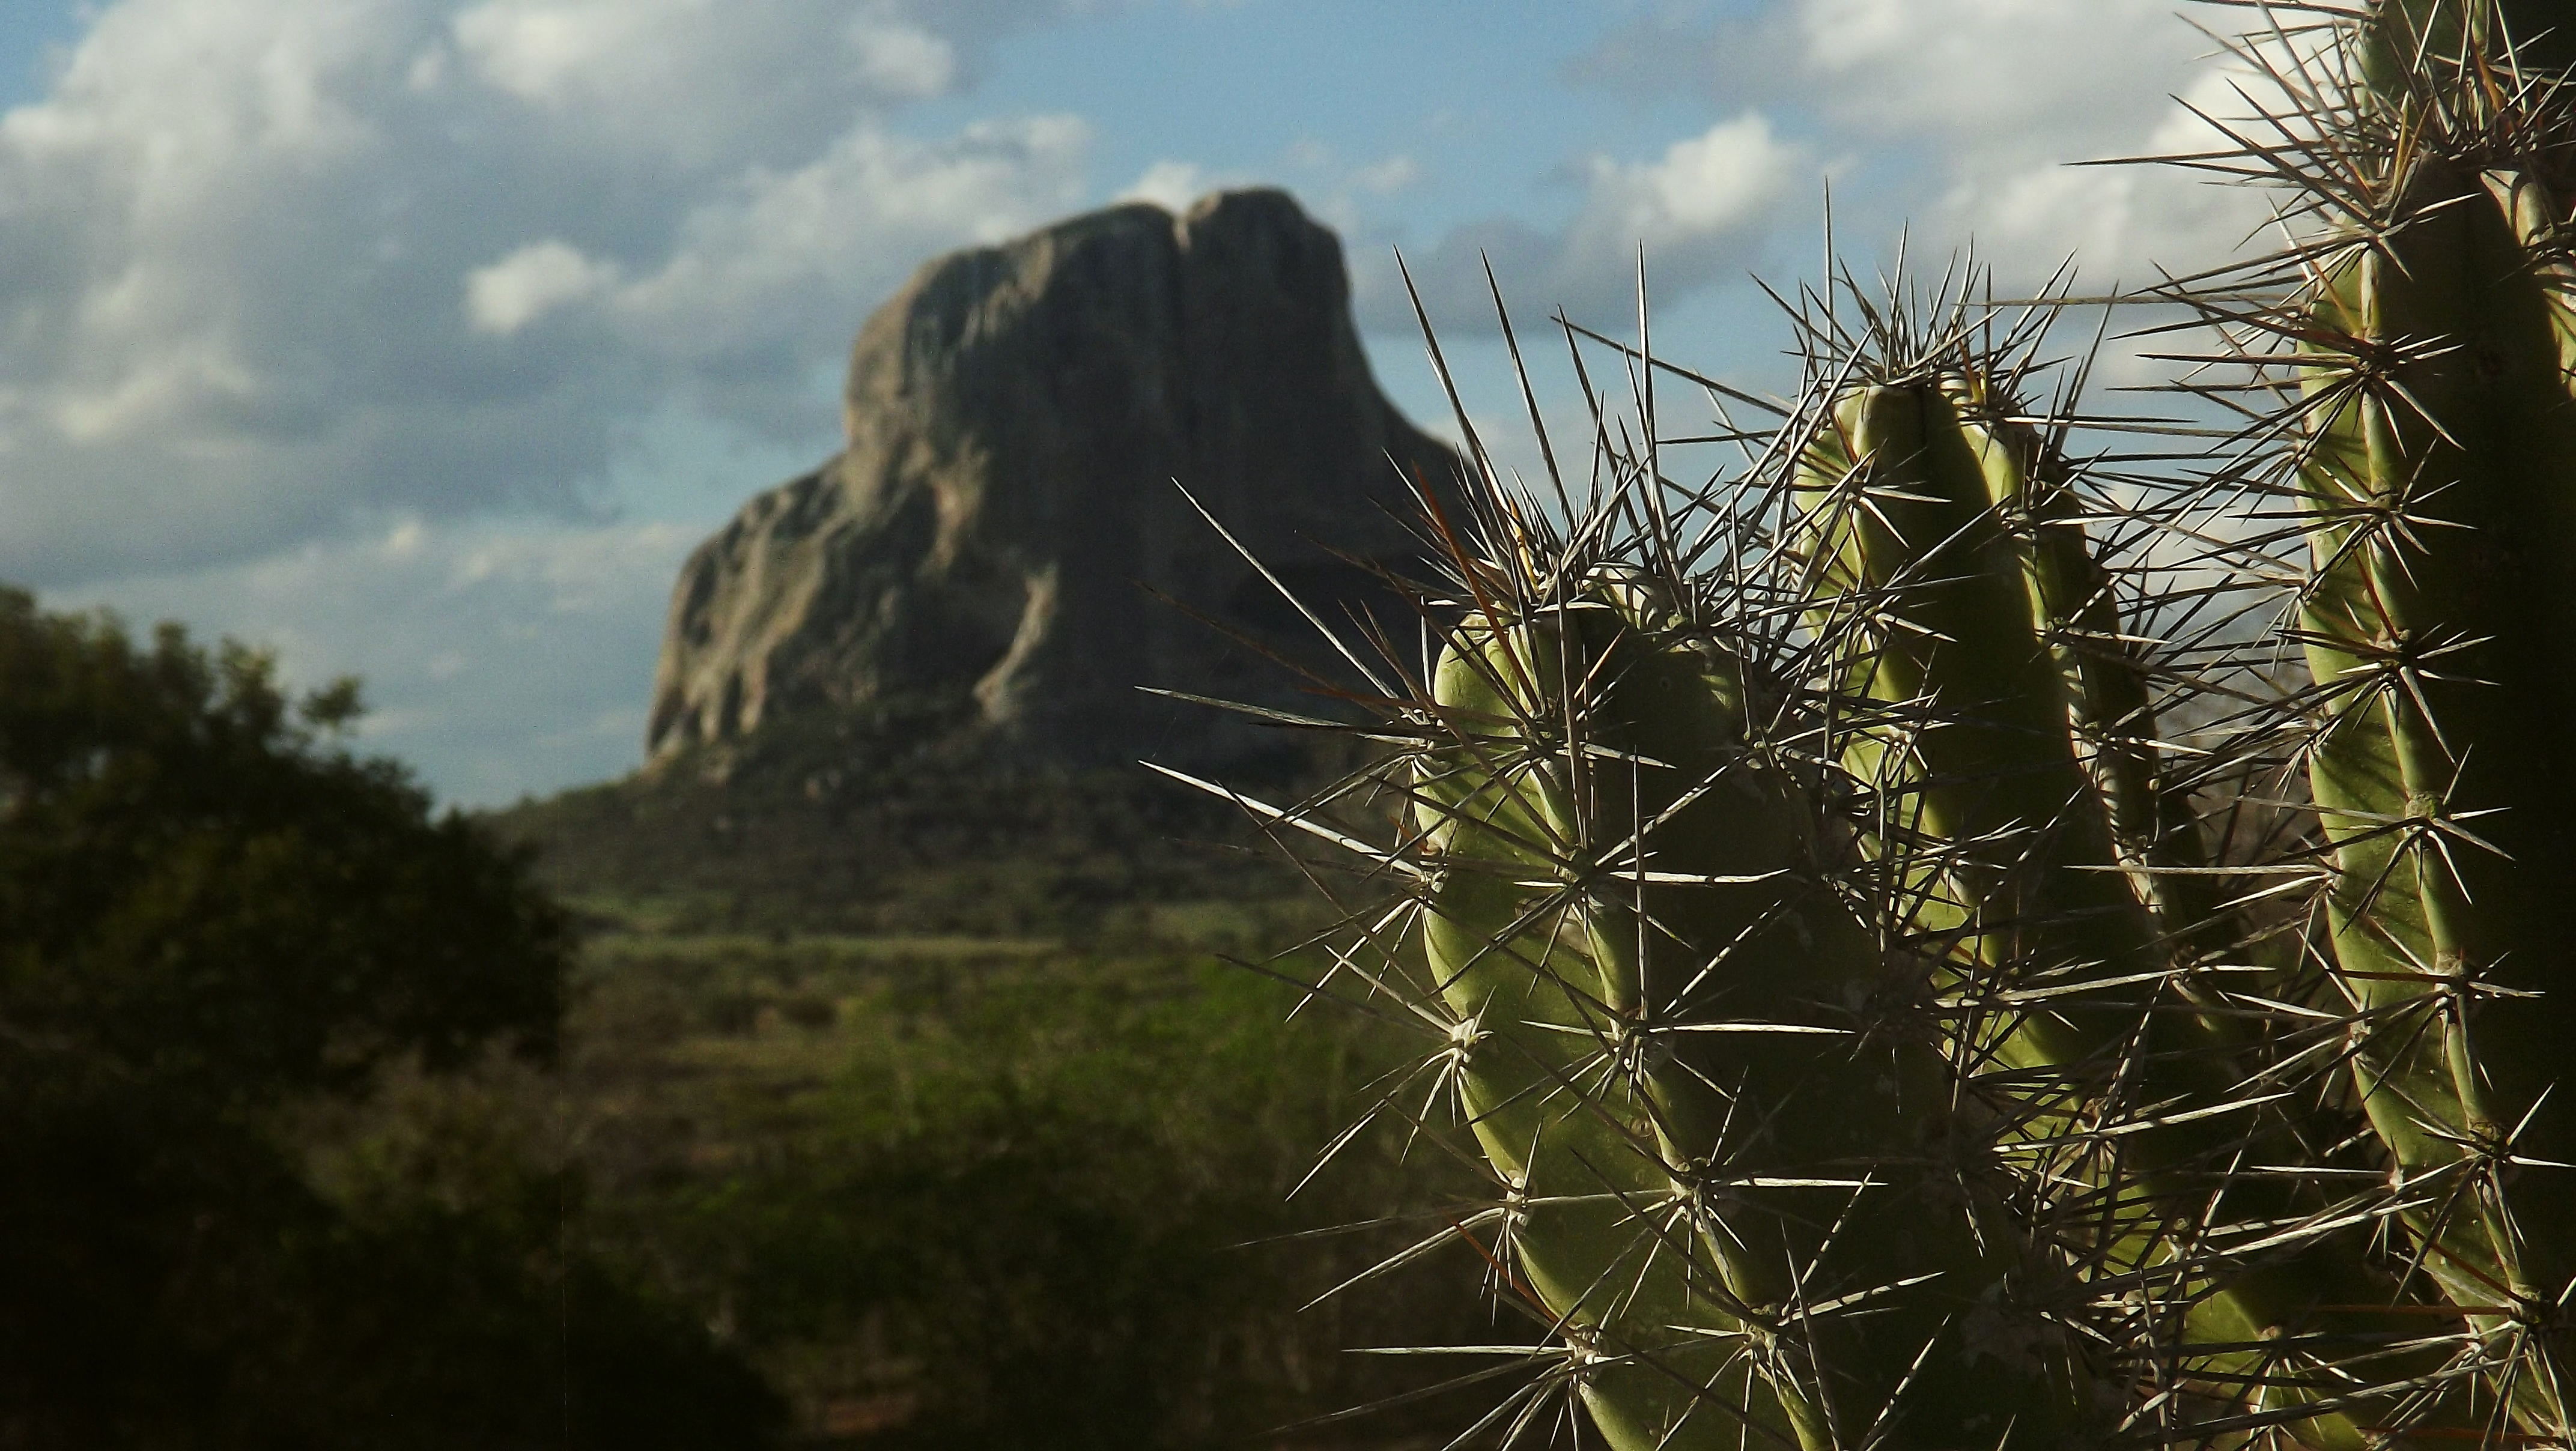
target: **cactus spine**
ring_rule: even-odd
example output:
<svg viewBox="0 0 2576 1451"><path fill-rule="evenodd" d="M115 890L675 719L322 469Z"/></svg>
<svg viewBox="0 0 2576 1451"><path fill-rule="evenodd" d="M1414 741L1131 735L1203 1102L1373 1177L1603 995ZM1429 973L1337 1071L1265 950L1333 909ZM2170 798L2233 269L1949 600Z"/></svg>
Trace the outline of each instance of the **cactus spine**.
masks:
<svg viewBox="0 0 2576 1451"><path fill-rule="evenodd" d="M2250 1420L2293 1427L2311 1445L2362 1446L2365 1424L2306 1383L2347 1356L2372 1354L2393 1332L2353 1226L2282 1238L2283 1224L2333 1222L2326 1203L2290 1177L2244 1171L2243 1157L2296 1158L2299 1136L2247 1077L2253 1043L2196 974L2199 950L2224 924L2206 897L2182 794L2164 781L2149 690L2075 510L2064 463L2030 427L2011 421L2009 391L1991 371L1975 367L1851 389L1832 399L1798 474L1818 611L1855 611L1871 622L1852 634L1847 690L1860 707L1841 754L1882 804L1866 845L1903 882L1931 971L1960 1009L1956 1057L2044 1166L2049 1229L2073 1264L2095 1282L2158 1281L2175 1313L2155 1334L2172 1375L2242 1396ZM2229 1242L2275 1240L2268 1256L2238 1263Z"/></svg>
<svg viewBox="0 0 2576 1451"><path fill-rule="evenodd" d="M1939 1060L1924 1037L1894 1028L1876 939L1824 885L1813 810L1790 772L1748 738L1745 671L1718 643L1692 635L1632 576L1602 579L1566 603L1481 607L1447 643L1429 701L1451 738L1417 763L1417 811L1436 870L1422 936L1430 975L1459 1026L1461 1095L1477 1140L1506 1189L1514 1263L1545 1316L1568 1326L1584 1354L1578 1388L1613 1447L1739 1445L1764 1433L1814 1451L1859 1443L1894 1428L1988 1444L2059 1445L2088 1407L2072 1349L2031 1316L2003 1369L1972 1374L1973 1358L1990 1350L2022 1257L1999 1205L1958 1156Z"/></svg>
<svg viewBox="0 0 2576 1451"><path fill-rule="evenodd" d="M2562 1435L2566 1423L2557 1372L2576 1187L2538 1179L2516 1194L2516 1161L2568 1162L2576 1144L2568 1104L2547 1101L2576 1028L2563 928L2576 780L2563 754L2571 691L2565 642L2576 615L2576 422L2564 186L2576 149L2566 97L2505 55L2500 38L2558 7L2388 6L2366 43L2370 79L2354 134L2368 187L2366 220L2312 260L2307 327L2298 335L2305 431L2296 467L2316 559L2299 622L2323 720L2308 754L2314 796L2332 856L2326 905L2336 980L2349 998L2355 1090L2409 1196L2406 1217L2422 1269L2483 1333L2511 1399L2536 1431Z"/></svg>
<svg viewBox="0 0 2576 1451"><path fill-rule="evenodd" d="M1555 499L1543 506L1478 460L1463 525L1432 498L1448 579L1422 591L1433 655L1371 730L1405 749L1279 818L1302 822L1416 885L1400 912L1353 919L1382 952L1369 991L1400 991L1440 1036L1429 1059L1494 1195L1456 1223L1540 1332L1530 1383L1495 1420L1517 1438L1566 1392L1617 1451L1711 1447L2410 1446L2571 1444L2562 1380L2576 1238L2576 1112L2553 1091L2576 1028L2559 908L2576 884L2576 772L2553 726L2576 718L2576 176L2576 5L2559 0L2384 0L2360 14L2319 3L2326 57L2277 31L2285 142L2249 146L2247 173L2291 186L2310 235L2282 253L2157 298L2197 305L2250 369L2244 429L2159 479L2100 475L2065 447L2074 409L2027 403L2043 329L1961 301L1865 298L1857 332L1802 308L1806 386L1776 405L1697 379L1745 461L1696 486L1676 483L1655 420L1660 360L1627 348L1629 427L1596 398L1593 491L1577 503L1540 429ZM2247 642L2248 599L2291 572L2280 633Z"/></svg>

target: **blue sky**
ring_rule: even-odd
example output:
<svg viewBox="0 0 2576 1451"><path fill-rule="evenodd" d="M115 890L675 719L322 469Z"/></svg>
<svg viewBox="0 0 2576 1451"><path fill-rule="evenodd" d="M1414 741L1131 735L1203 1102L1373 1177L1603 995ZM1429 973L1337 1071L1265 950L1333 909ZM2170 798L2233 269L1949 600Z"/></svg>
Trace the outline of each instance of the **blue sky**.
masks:
<svg viewBox="0 0 2576 1451"><path fill-rule="evenodd" d="M88 7L76 0L23 0L0 11L0 54L8 57L5 74L0 74L0 101L12 105L42 97L50 68L61 50L77 40L84 26L84 12Z"/></svg>
<svg viewBox="0 0 2576 1451"><path fill-rule="evenodd" d="M2228 82L2169 0L310 0L19 0L0 15L0 401L0 575L59 605L99 605L269 644L296 680L362 674L375 707L364 740L410 760L447 799L483 804L617 774L635 765L667 590L681 556L746 498L833 449L839 360L866 313L923 259L1130 195L1177 203L1219 185L1283 184L1345 237L1359 317L1383 384L1415 418L1438 426L1435 391L1393 277L1395 249L1415 267L1477 410L1513 408L1477 291L1481 253L1531 320L1556 308L1622 330L1639 248L1654 279L1658 348L1756 387L1781 380L1784 333L1749 275L1791 284L1820 274L1819 202L1831 180L1840 243L1866 263L1908 226L1918 255L1974 243L2008 278L2036 276L2073 251L2096 282L2213 261L2262 215L2257 200L2156 172L2066 168L2064 161L2192 144L2176 93L2216 102Z"/></svg>

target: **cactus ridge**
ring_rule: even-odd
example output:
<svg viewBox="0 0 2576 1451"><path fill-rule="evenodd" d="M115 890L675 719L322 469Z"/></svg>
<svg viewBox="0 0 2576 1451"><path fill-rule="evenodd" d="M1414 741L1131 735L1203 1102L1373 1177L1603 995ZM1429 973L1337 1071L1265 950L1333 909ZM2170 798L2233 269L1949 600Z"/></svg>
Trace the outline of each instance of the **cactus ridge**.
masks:
<svg viewBox="0 0 2576 1451"><path fill-rule="evenodd" d="M1837 278L1782 300L1806 366L1789 396L1769 399L1691 373L1651 349L1641 283L1636 343L1562 323L1590 408L1584 449L1551 438L1522 373L1542 474L1535 487L1497 468L1462 406L1464 492L1422 491L1436 575L1417 583L1419 659L1364 620L1340 646L1365 677L1380 758L1262 822L1361 865L1320 991L1416 1024L1426 1046L1366 1113L1487 1185L1366 1277L1435 1257L1470 1258L1531 1335L1470 1375L1513 1382L1473 1435L1517 1444L1580 1423L1615 1450L1767 1445L1827 1448L2570 1445L2562 1376L2576 1263L2576 1113L2551 1092L2576 1025L2554 921L2576 853L2576 775L2552 726L2576 713L2576 160L2576 6L2561 0L2383 0L2371 6L2257 4L2238 59L2262 73L2273 113L2191 166L2278 189L2287 245L2133 299L2189 309L2211 345L2183 355L2178 420L2088 413L2089 348L2060 343L2073 277L2001 305L1972 257L1930 280Z"/></svg>
<svg viewBox="0 0 2576 1451"><path fill-rule="evenodd" d="M2306 111L2305 159L2280 171L2290 209L2320 222L2299 245L2244 265L2224 289L2263 306L2222 308L2199 298L2255 381L2296 388L2274 421L2265 487L2304 513L2310 565L2288 636L2310 667L2299 746L2317 811L2325 873L2313 908L2323 1003L2341 1019L2352 1086L2402 1201L2407 1268L2461 1313L2521 1434L2563 1440L2569 1426L2559 1377L2576 1187L2564 1178L2576 1127L2549 1098L2576 1004L2549 989L2565 956L2547 916L2564 896L2570 778L2552 728L2572 703L2559 662L2569 617L2576 469L2567 230L2576 112L2559 47L2576 36L2562 5L2388 4L2340 38L2352 83Z"/></svg>
<svg viewBox="0 0 2576 1451"><path fill-rule="evenodd" d="M2243 1160L2295 1162L2311 1139L2300 1079L2262 1070L2263 1037L2279 1017L2225 985L2248 977L2210 954L2225 941L2185 789L2165 782L2149 675L2156 642L2127 628L2106 561L2152 538L2094 552L2086 522L2124 523L2064 452L2069 399L2037 411L2015 403L2014 351L1951 343L1933 356L1882 353L1855 366L1813 350L1834 376L1872 381L1825 391L1800 468L1804 545L1830 590L1871 590L1877 624L1847 688L1898 710L1858 725L1842 753L1855 772L1907 807L1862 837L1867 851L1921 886L1913 929L1944 993L1970 1015L1957 1030L1960 1070L2012 1125L2047 1209L2036 1223L2087 1283L2123 1294L2147 1280L2178 1313L2126 1326L2148 1364L2203 1393L2231 1388L2251 1405L2224 1428L2278 1423L2319 1444L2361 1444L2390 1406L2358 1419L2299 1381L2389 1356L2384 1281L2367 1262L2366 1217L2316 1194L2313 1182L2247 1168Z"/></svg>

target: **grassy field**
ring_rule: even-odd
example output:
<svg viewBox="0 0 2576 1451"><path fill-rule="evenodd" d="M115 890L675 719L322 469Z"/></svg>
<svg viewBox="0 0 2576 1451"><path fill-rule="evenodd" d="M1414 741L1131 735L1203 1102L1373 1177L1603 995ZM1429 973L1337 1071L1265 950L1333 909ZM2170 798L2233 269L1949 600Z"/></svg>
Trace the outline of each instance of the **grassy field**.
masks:
<svg viewBox="0 0 2576 1451"><path fill-rule="evenodd" d="M1421 1362L1345 1354L1348 1347L1511 1340L1480 1302L1477 1252L1461 1241L1424 1272L1301 1307L1397 1245L1440 1231L1446 1201L1474 1196L1392 1135L1364 1138L1294 1196L1319 1151L1422 1048L1403 1029L1344 1010L1301 1010L1296 989L1238 964L1298 943L1321 921L1304 881L1235 816L1138 770L1022 778L935 764L853 777L803 758L849 760L832 742L788 739L775 759L594 787L504 813L495 825L540 848L539 870L587 924L587 946L561 1070L523 1079L507 1107L585 1187L582 1232L705 1315L784 1395L806 1443L880 1447L1215 1448L1424 1383ZM1437 1401L1287 1439L1301 1446L1395 1445L1474 1418ZM1408 1204L1425 1216L1350 1235L1312 1235Z"/></svg>
<svg viewBox="0 0 2576 1451"><path fill-rule="evenodd" d="M1451 1270L1297 1309L1439 1217L1347 1235L1311 1236L1423 1194L1394 1183L1397 1140L1362 1142L1292 1199L1290 1193L1381 1072L1414 1050L1388 1027L1347 1012L1307 1012L1285 1028L1296 991L1221 958L1292 938L1303 904L1141 903L1090 920L1082 941L1031 935L692 931L705 903L595 896L576 903L592 926L563 1063L554 1073L496 1070L464 1088L418 1084L326 1140L377 1145L408 1135L487 1136L558 1167L583 1200L567 1231L696 1310L786 1398L797 1444L888 1448L1229 1446L1421 1383L1410 1364L1343 1353L1353 1346L1493 1340L1497 1331L1476 1301L1473 1250L1443 1251ZM1437 1402L1285 1439L1299 1446L1407 1445L1462 1418Z"/></svg>

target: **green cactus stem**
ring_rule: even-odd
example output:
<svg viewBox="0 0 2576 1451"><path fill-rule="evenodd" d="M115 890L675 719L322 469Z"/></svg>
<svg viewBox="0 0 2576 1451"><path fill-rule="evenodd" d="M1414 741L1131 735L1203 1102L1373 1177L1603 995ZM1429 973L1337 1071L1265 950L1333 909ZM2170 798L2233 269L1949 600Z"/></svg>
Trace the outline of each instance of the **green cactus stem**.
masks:
<svg viewBox="0 0 2576 1451"><path fill-rule="evenodd" d="M1800 463L1819 618L1866 616L1846 682L1858 715L1842 756L1884 801L1874 843L1936 958L1935 978L1971 1012L1958 1052L1970 1071L1997 1085L2032 1148L2078 1147L2055 1171L2091 1188L2069 1202L2073 1253L2100 1279L2168 1275L2181 1322L2167 1334L2187 1378L2240 1397L2251 1420L2283 1424L2313 1446L2363 1446L2387 1405L2347 1414L2326 1386L2337 1365L2381 1358L2402 1323L2371 1309L2392 1293L2364 1264L2364 1230L2351 1228L2244 1263L2194 1246L2228 1224L2267 1227L2325 1218L2329 1206L2294 1177L2239 1168L2299 1153L2298 1134L2246 1086L2240 1024L2186 989L2194 955L2226 926L2185 872L2159 887L2157 870L2197 864L2183 799L2159 779L2148 693L2051 457L2026 430L2002 420L1982 378L1956 375L1861 387L1840 398ZM2084 1164L2082 1147L2108 1127L2120 1137L2116 1155Z"/></svg>
<svg viewBox="0 0 2576 1451"><path fill-rule="evenodd" d="M2333 854L2328 903L2335 975L2353 1006L2352 1060L2362 1103L2403 1180L2424 1271L2492 1337L2525 1338L2556 1319L2576 1223L2576 1182L2561 1168L2516 1169L2515 1160L2566 1162L2576 1153L2576 1105L2549 1098L2576 1034L2563 914L2576 886L2576 767L2568 757L2570 633L2576 626L2576 413L2568 387L2569 330L2564 273L2548 264L2565 212L2538 179L2424 160L2401 180L2385 226L2349 247L2324 276L2303 356L2310 437L2300 472L2317 564L2301 610L2304 644L2326 718L2311 751L2311 785ZM2521 1377L2518 1396L2554 1431L2565 1418L2545 1375Z"/></svg>
<svg viewBox="0 0 2576 1451"><path fill-rule="evenodd" d="M2010 417L2010 399L1997 396L1985 374L1954 378L1947 393L1976 452L1992 508L2020 558L2029 618L2058 672L2061 699L2079 760L2086 766L2105 809L2112 842L2171 957L2187 960L2219 947L2228 921L2215 900L2189 792L2169 779L2156 742L2157 713L2110 580L2084 527L2082 506L2046 438ZM2188 993L2195 986L2187 976L2177 982Z"/></svg>
<svg viewBox="0 0 2576 1451"><path fill-rule="evenodd" d="M1436 671L1432 700L1454 739L1420 764L1416 810L1439 865L1423 940L1437 986L1461 1026L1463 1095L1485 1155L1519 1194L1514 1247L1534 1297L1597 1357L1582 1394L1617 1451L1743 1445L1748 1425L1820 1451L1886 1436L1888 1446L2060 1446L2094 1406L2062 1335L2036 1313L2043 1287L2022 1282L2018 1248L1952 1115L1928 1029L1897 1030L1876 939L1818 884L1814 810L1745 737L1743 681L1722 652L1650 632L1632 607L1600 590L1580 602L1459 630Z"/></svg>
<svg viewBox="0 0 2576 1451"><path fill-rule="evenodd" d="M2534 76L2563 75L2576 63L2576 6L2565 0L2382 0L2359 27L2358 65L2365 95L2393 105L2402 97L2427 95L2427 82L2447 88L2453 101L2468 100L2467 93L2449 83L2486 65L2490 83L2510 86L2506 76L2517 70ZM2511 66L2504 65L2510 43Z"/></svg>
<svg viewBox="0 0 2576 1451"><path fill-rule="evenodd" d="M2566 913L2576 879L2576 91L2576 0L2226 0L2268 27L2238 47L2278 111L2192 164L2288 187L2286 249L2158 292L2202 311L2226 346L2179 387L2240 410L2242 429L2187 461L2196 423L2165 419L2127 484L2084 473L2014 399L2046 323L1997 348L1987 313L1956 301L1936 320L1864 298L1865 337L1802 310L1807 389L1777 405L1568 324L1568 338L1621 349L1634 409L1594 399L1590 492L1569 488L1540 430L1553 505L1526 500L1477 459L1474 548L1428 500L1460 594L1428 611L1441 652L1417 698L1368 674L1380 719L1353 732L1405 748L1290 810L1265 809L1417 885L1343 929L1448 1037L1434 1055L1498 1199L1472 1222L1501 1294L1543 1328L1538 1391L1576 1395L1613 1451L2023 1451L2120 1444L2343 1451L2572 1444L2562 1382L2576 1288L2576 1106L2554 1090L2576 1042ZM1658 427L1657 379L1700 382L1722 417L1707 436ZM2179 750L2159 742L2159 704L2222 701ZM2127 500L2118 572L2078 489ZM1722 442L1744 457L1678 483L1683 445ZM2291 631L2248 639L2249 601L2277 600ZM1397 843L1371 846L1389 790L1404 798Z"/></svg>
<svg viewBox="0 0 2576 1451"><path fill-rule="evenodd" d="M1801 459L1799 483L1824 629L1842 628L1857 643L1845 692L1885 713L1883 726L1851 731L1844 752L1856 775L1881 789L1890 813L1879 834L1914 869L1924 932L1968 931L1953 956L1962 962L2087 965L2110 977L2190 962L2230 925L2211 897L2189 793L2166 778L2151 693L2063 465L2036 429L2012 419L2010 402L1984 370L1962 369L1914 382L1857 389L1841 398ZM2078 1051L2086 1032L2053 1016L2019 1028L2037 1052ZM2211 1017L2202 1026L2219 1039L2236 1037L2231 1019ZM1856 632L1834 618L1859 609L1876 617ZM2187 973L2170 983L2189 999L2207 1000Z"/></svg>

